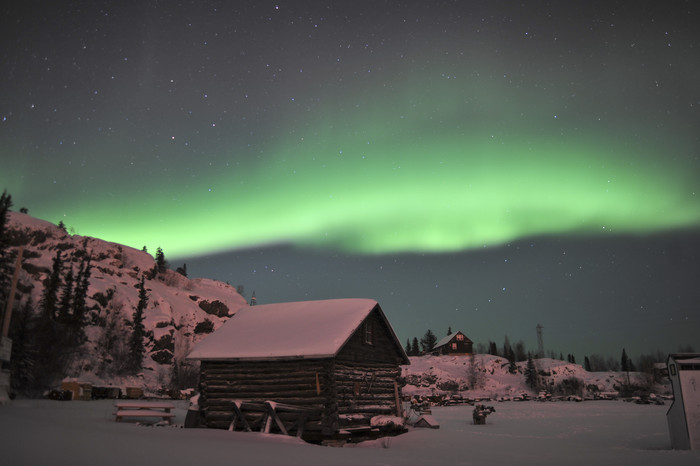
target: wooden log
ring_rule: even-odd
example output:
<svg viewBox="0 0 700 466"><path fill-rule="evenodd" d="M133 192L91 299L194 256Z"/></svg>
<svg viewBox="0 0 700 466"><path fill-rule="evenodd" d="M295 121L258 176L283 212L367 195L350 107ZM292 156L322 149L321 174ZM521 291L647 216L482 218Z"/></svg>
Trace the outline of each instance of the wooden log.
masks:
<svg viewBox="0 0 700 466"><path fill-rule="evenodd" d="M291 398L282 398L273 401L283 402L288 404L301 406L318 407L323 406L326 398L320 397L298 398L289 397ZM231 402L240 398L233 396L228 397L216 398L208 398L203 405L200 401L201 406L213 407L224 407L230 404ZM257 401L261 402L271 399L269 398L253 398L248 401Z"/></svg>

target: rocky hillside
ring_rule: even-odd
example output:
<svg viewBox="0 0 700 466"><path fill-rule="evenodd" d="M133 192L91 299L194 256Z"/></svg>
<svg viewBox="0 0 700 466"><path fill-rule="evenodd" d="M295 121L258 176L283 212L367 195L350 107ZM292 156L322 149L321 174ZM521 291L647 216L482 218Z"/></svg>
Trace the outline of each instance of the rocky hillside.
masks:
<svg viewBox="0 0 700 466"><path fill-rule="evenodd" d="M232 286L214 280L198 278L192 279L169 269L152 277L155 261L149 253L118 244L106 242L95 238L72 235L55 225L20 213L11 212L7 227L12 249L17 250L20 245L25 246L18 289L18 308L28 302L37 310L52 269L53 260L59 250L64 260L62 278L65 282L69 269L74 275L87 257L90 261L91 271L87 293L86 340L71 358L64 375L96 384L144 387L147 392L158 392L177 384L175 378L183 378L186 372L196 372L183 359L193 344L217 328L247 302ZM139 300L139 282L144 275L148 301L144 316L145 335L144 344L146 352L141 373L126 377L119 374L117 357L126 350L126 340ZM108 327L125 337L118 341L105 341Z"/></svg>
<svg viewBox="0 0 700 466"><path fill-rule="evenodd" d="M655 381L651 375L634 372L629 374L621 372L588 372L580 365L550 358L534 359L535 367L538 375L539 387L536 391L526 384L526 362L517 362L512 373L507 359L486 354L472 357L459 355L410 357L411 366L404 366L403 377L407 383L402 392L407 395L426 396L450 396L457 394L466 399L488 398L493 400L513 398L525 394L536 397L540 389L556 396L574 395L583 398L592 398L620 393L620 395L642 395L653 393L666 395L671 393L670 382L667 377L658 377Z"/></svg>

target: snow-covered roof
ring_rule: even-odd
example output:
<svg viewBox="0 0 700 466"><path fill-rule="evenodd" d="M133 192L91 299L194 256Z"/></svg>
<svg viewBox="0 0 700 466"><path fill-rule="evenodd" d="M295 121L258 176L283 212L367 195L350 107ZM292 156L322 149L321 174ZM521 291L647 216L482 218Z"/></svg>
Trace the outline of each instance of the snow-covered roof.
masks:
<svg viewBox="0 0 700 466"><path fill-rule="evenodd" d="M260 305L245 307L240 310L216 331L197 344L187 359L209 360L313 358L334 357L373 309L377 308L390 330L391 328L376 300L353 298L315 301L295 302ZM395 336L398 348L404 351Z"/></svg>
<svg viewBox="0 0 700 466"><path fill-rule="evenodd" d="M457 334L461 334L464 335L461 331L457 331L459 332L452 333L446 336L440 340L434 345L433 349L436 349L449 343ZM465 334L465 341L471 341L466 336Z"/></svg>

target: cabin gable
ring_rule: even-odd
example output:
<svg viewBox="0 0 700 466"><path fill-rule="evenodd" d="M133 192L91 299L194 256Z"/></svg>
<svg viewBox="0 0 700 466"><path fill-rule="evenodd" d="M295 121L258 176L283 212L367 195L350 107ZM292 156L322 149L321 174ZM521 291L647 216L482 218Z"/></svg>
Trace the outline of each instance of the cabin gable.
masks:
<svg viewBox="0 0 700 466"><path fill-rule="evenodd" d="M399 364L409 364L404 351L397 342L393 332L376 306L352 334L336 355L337 360L346 362L369 361L378 363Z"/></svg>

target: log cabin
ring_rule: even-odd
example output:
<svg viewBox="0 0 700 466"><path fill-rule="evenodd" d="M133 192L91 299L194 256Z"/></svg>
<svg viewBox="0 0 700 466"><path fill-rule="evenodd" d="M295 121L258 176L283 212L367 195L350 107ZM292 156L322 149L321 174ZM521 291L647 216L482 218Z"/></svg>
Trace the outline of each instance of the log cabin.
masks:
<svg viewBox="0 0 700 466"><path fill-rule="evenodd" d="M371 430L371 420L374 416L401 415L400 366L411 363L378 302L368 299L336 299L328 300L257 305L241 309L222 326L195 346L187 359L200 360L199 404L201 419L208 428L237 428L235 414L240 412L233 406L269 401L305 410L307 417L301 425L292 410L278 413L290 431L303 429L303 439L311 441L341 437L350 433ZM256 422L251 413L249 422Z"/></svg>
<svg viewBox="0 0 700 466"><path fill-rule="evenodd" d="M473 353L473 342L460 331L450 334L438 341L431 352L434 354L444 355L451 354L456 354L467 355Z"/></svg>

